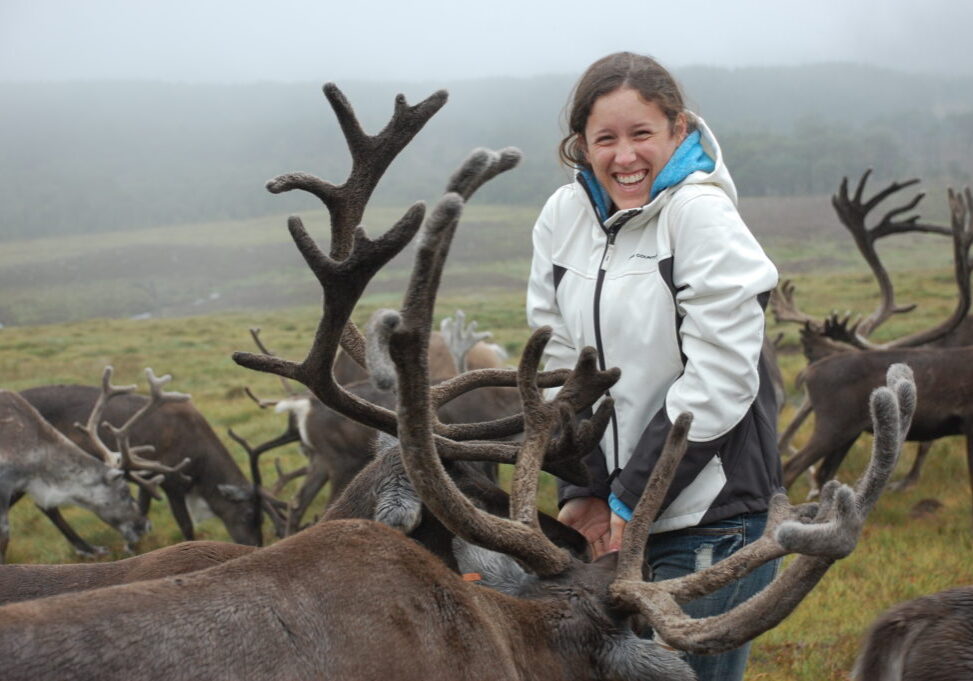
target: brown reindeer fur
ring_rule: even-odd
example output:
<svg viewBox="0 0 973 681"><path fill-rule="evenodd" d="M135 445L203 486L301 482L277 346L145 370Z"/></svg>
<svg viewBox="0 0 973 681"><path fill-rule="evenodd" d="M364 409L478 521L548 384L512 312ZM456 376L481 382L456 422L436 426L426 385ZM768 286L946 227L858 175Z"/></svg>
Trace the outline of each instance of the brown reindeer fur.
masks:
<svg viewBox="0 0 973 681"><path fill-rule="evenodd" d="M431 554L391 529L370 521L346 520L319 524L269 547L212 568L185 575L11 604L0 609L0 652L7 681L42 678L123 680L254 679L289 681L304 679L425 681L496 678L565 681L610 677L592 665L606 650L591 650L583 641L603 640L606 635L618 636L621 647L652 650L656 675L628 660L633 672L627 678L690 679L692 675L676 655L659 650L653 642L636 639L613 621L581 615L606 596L614 565L588 565L585 579L569 580L555 588L557 595L516 599L462 580Z"/></svg>
<svg viewBox="0 0 973 681"><path fill-rule="evenodd" d="M180 543L126 559L96 563L78 563L43 565L0 565L0 605L58 594L92 589L186 573L206 568L251 553L256 548L227 542L203 541L190 541Z"/></svg>
<svg viewBox="0 0 973 681"><path fill-rule="evenodd" d="M973 483L973 348L946 349L918 348L836 354L814 363L804 371L808 398L815 414L814 430L807 444L783 464L784 485L789 487L799 475L811 465L822 461L815 475L819 485L833 477L848 450L862 432L871 430L866 398L871 390L884 382L885 372L892 363L908 364L914 372L918 396L917 406L907 440L924 441L951 435L966 435L972 486Z"/></svg>
<svg viewBox="0 0 973 681"><path fill-rule="evenodd" d="M880 615L871 625L860 650L853 674L854 681L967 681L973 678L973 586L964 586L951 589L897 604Z"/></svg>

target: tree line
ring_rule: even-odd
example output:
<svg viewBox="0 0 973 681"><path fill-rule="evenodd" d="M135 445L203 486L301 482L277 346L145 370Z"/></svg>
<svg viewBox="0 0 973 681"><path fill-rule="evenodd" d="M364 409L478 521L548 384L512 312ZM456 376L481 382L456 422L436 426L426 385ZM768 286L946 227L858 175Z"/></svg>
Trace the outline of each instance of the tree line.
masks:
<svg viewBox="0 0 973 681"><path fill-rule="evenodd" d="M182 223L239 219L318 208L307 196L273 197L262 188L267 178L300 169L339 183L347 174L350 163L345 144L317 83L261 83L238 85L131 82L0 83L0 241L46 235L95 232ZM920 75L849 64L733 69L698 67L677 71L692 105L717 133L741 194L758 196L819 194L833 191L842 175L858 175L865 167L875 167L877 180L919 176L925 180L967 185L973 168L973 78ZM526 155L521 169L486 189L477 201L538 205L569 175L558 165L555 150L561 134L561 117L574 76L555 75L531 78L494 78L443 83L339 82L369 133L375 133L391 113L394 95L402 91L412 104L444 85L450 92L450 101L389 170L376 195L376 203L405 203L437 196L450 170L475 146L519 146Z"/></svg>

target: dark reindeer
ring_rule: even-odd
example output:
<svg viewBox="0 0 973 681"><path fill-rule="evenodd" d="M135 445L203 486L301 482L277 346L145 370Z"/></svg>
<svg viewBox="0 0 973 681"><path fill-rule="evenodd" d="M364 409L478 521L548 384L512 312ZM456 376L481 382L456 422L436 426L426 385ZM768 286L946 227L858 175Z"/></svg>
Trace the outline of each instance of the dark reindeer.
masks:
<svg viewBox="0 0 973 681"><path fill-rule="evenodd" d="M158 494L157 487L164 474L178 473L178 467L165 466L141 457L145 450L130 443L131 429L153 409L164 403L178 402L189 398L184 394L161 391L169 377L156 378L149 368L147 372L153 398L146 401L144 409L134 414L119 428L106 424L102 428L115 438L118 450L111 449L97 433L105 417L104 406L113 392L134 390L134 386L118 388L110 385L111 367L107 367L103 375L101 399L97 399L73 421L70 430L78 441L74 442L56 429L22 396L9 391L0 391L0 563L9 542L8 508L27 494L82 555L92 555L104 550L90 545L69 526L57 508L63 505L76 505L89 509L120 532L128 544L133 544L148 531L148 520L135 502L125 481L126 477L138 483L147 494ZM78 446L81 441L94 457Z"/></svg>
<svg viewBox="0 0 973 681"><path fill-rule="evenodd" d="M900 603L883 612L871 625L861 646L852 675L853 681L965 681L973 678L973 586L961 586Z"/></svg>
<svg viewBox="0 0 973 681"><path fill-rule="evenodd" d="M154 452L145 456L170 467L188 459L179 476L167 476L160 486L184 538L190 540L196 537L190 507L219 516L234 542L251 545L260 545L260 517L256 510L253 487L204 417L189 401L162 405L132 427L130 437L133 445L152 445ZM90 442L74 427L74 423L83 420L98 398L99 390L93 386L71 385L45 385L24 390L20 393L56 428L88 451L93 451ZM127 419L147 403L147 398L132 393L112 398L105 408L105 418L117 422ZM152 498L148 491L140 491L140 507L147 513Z"/></svg>
<svg viewBox="0 0 973 681"><path fill-rule="evenodd" d="M897 487L902 488L914 484L932 440L949 435L967 434L973 425L965 386L973 379L962 347L973 344L973 323L969 322L971 266L968 253L973 242L973 200L968 189L965 194L949 192L955 276L959 294L953 314L937 326L880 344L872 343L866 336L892 315L908 311L915 307L896 304L891 281L875 252L875 241L883 236L911 231L943 233L947 228L918 224L915 216L900 220L894 218L916 206L922 195L886 214L877 225L869 229L864 224L865 215L890 194L915 182L895 183L866 202L861 199L868 172L862 178L853 198L848 196L846 179L832 201L879 280L882 300L876 311L856 324L833 316L820 322L798 311L793 299L793 288L786 283L776 292L772 307L779 321L803 321L802 341L810 363L799 378L805 385L806 399L778 441L782 451L810 412L815 412L815 430L807 444L783 463L784 485L789 487L800 474L821 460L812 477L817 487L834 475L849 448L868 425L868 415L859 408L850 408L832 395L863 395L883 381L884 371L893 363L906 362L915 368L921 400L908 439L922 443L911 471ZM973 485L973 458L969 459Z"/></svg>
<svg viewBox="0 0 973 681"><path fill-rule="evenodd" d="M425 361L435 290L463 202L482 183L511 164L516 157L509 151L498 158L479 152L460 171L424 225L402 313L380 315L373 334L378 349L367 363L374 376L385 346L394 364L399 399L396 413L356 400L331 380L330 366L342 334L348 346L362 339L350 324L349 288L362 287L387 258L402 249L423 222L423 210L414 208L389 232L373 242L358 232L354 249L338 262L320 252L296 219L291 220L292 235L325 290L326 308L309 354L300 365L266 355L236 354L239 364L303 382L331 407L398 434L403 465L425 507L467 544L513 557L531 573L522 583L506 585L515 595L490 588L496 572L484 565L483 585L463 580L427 551L381 523L357 520L326 521L249 555L189 575L15 603L0 608L0 651L6 678L99 678L424 679L691 679L694 675L677 653L633 634L627 618L640 613L671 646L706 653L732 648L775 625L795 607L837 559L849 553L894 464L915 398L906 368L896 368L873 398L876 438L874 459L855 490L833 482L823 490L821 503L792 507L783 494L775 497L764 537L710 568L679 579L653 583L642 582L642 561L649 529L685 447L691 416L681 415L627 530L622 550L589 564L576 560L538 532L535 492L541 465L572 477L582 472L577 438L589 438L605 427L611 402L603 401L591 421L575 425L572 417L617 380L617 370L597 371L592 350L584 351L574 372L539 373L538 364L549 332L542 330L531 336L515 377L507 370L474 371L431 387ZM492 458L516 462L509 520L477 510L449 480L440 458ZM330 84L325 90L343 125L357 163L368 148L367 165L385 166L398 151L391 143L410 138L445 100L441 93L410 109L400 97L392 123L377 138L363 138L344 97ZM487 424L450 425L439 423L434 409L442 400L486 382L505 384L514 379L524 404L523 416ZM677 604L717 589L762 564L792 552L800 553L770 587L726 615L693 622ZM501 434L515 426L524 427L524 443L468 441ZM564 385L553 402L544 402L540 390L546 384ZM463 562L476 567L480 548L472 548ZM333 232L332 249L341 236L339 219Z"/></svg>

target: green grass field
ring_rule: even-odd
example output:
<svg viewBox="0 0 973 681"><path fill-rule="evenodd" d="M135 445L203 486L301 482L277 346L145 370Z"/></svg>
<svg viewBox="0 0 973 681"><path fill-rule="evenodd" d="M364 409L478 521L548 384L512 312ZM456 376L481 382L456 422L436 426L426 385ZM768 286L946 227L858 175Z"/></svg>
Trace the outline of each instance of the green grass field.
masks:
<svg viewBox="0 0 973 681"><path fill-rule="evenodd" d="M0 329L0 387L15 390L48 383L97 383L106 363L116 367L115 383L144 383L144 367L175 376L169 389L188 392L244 468L245 454L225 435L229 426L253 443L280 433L284 417L259 408L243 394L246 386L265 398L281 394L277 378L248 371L231 362L231 352L254 349L248 329L260 326L262 339L277 355L300 360L307 349L318 318L317 293L300 261L280 268L243 272L223 291L259 289L276 280L271 304L245 311L242 297L224 309L200 309L206 314L184 315L190 304L168 299L153 319L125 319L134 308L118 302L117 314L108 314L100 296L117 293L119 300L146 293L134 285L142 261L132 259L139 253L151 260L156 246L168 238L171 256L176 246L202 249L215 270L232 267L197 231L187 228L116 244L127 266L117 279L102 278L86 289L67 278L50 288L5 287L0 307L17 320ZM754 643L748 680L798 681L846 679L861 635L874 616L895 602L973 581L971 494L962 439L950 438L936 443L918 487L910 492L885 494L872 514L856 552L834 566L821 583L786 621ZM529 257L529 242L504 243L500 236L529 230L529 216L485 208L469 217L480 238L475 249L458 246L437 307L437 320L461 308L516 358L527 337L523 316L523 280ZM877 292L871 278L855 261L853 249L830 243L797 248L791 238L767 243L784 276L794 280L802 309L820 316L832 309L866 312L876 305ZM945 241L891 249L900 301L918 303L917 311L891 319L878 337L893 337L935 323L948 314L956 299ZM22 563L75 561L71 547L28 501L13 508L8 561ZM801 399L793 380L803 366L795 325L770 325L769 334L783 333L781 364L790 393L781 421L783 428ZM261 236L265 230L283 231L281 224L213 226L236 252L282 243L279 237ZM29 262L40 268L45 258L65 264L49 254L52 243L23 242L0 254L0 282ZM111 548L108 558L120 558L121 538L89 513L74 508L65 515L87 540ZM140 548L147 551L180 540L165 503L155 503L151 516L154 528ZM377 306L397 306L402 274L394 272L364 300L357 316L359 323ZM848 482L864 467L871 439L863 435L845 462L839 476ZM264 480L275 479L273 459L278 456L286 470L301 465L303 455L294 446L263 457ZM80 241L72 245L71 264L83 255L108 264L104 250ZM224 529L214 518L200 524L198 538L228 539ZM910 510L922 499L937 499L943 507L932 515L910 518ZM157 275L155 289L160 298L181 290L177 277ZM554 511L553 483L545 476L540 506ZM911 463L915 444L908 444L896 475L901 476ZM66 310L64 323L42 324L55 308ZM283 304L289 285L300 290L299 305ZM790 491L793 501L802 501L807 488L802 480ZM819 256L833 265L807 268L801 265ZM182 288L196 296L194 275L187 276ZM810 431L810 420L794 440L799 447ZM103 311L97 319L84 319L94 307ZM478 248L487 255L481 261L472 258ZM323 496L311 513L321 510ZM93 294L98 305L86 305Z"/></svg>

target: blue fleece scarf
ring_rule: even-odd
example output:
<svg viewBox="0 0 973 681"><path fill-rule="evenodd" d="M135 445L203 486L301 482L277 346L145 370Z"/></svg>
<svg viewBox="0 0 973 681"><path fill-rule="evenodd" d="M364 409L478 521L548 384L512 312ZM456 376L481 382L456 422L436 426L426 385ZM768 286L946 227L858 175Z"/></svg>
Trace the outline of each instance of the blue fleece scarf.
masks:
<svg viewBox="0 0 973 681"><path fill-rule="evenodd" d="M684 139L654 181L650 191L650 201L665 189L681 182L692 173L699 170L709 173L715 169L715 162L704 150L700 142L701 136L697 129ZM591 193L599 218L604 220L609 217L612 204L608 191L601 186L590 168L581 168L580 173Z"/></svg>

